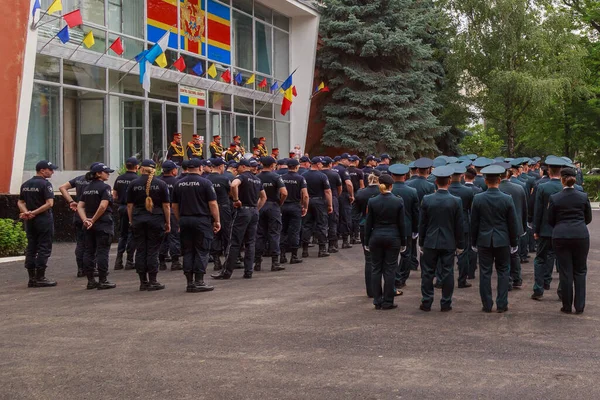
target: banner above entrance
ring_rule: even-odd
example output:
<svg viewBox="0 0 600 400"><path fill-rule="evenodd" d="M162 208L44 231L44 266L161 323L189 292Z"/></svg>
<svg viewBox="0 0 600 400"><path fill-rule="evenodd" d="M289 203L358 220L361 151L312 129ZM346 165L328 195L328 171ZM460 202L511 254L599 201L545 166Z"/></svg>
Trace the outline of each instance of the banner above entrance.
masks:
<svg viewBox="0 0 600 400"><path fill-rule="evenodd" d="M179 94L179 100L181 104L187 104L201 107L205 107L206 103L206 90L180 85Z"/></svg>

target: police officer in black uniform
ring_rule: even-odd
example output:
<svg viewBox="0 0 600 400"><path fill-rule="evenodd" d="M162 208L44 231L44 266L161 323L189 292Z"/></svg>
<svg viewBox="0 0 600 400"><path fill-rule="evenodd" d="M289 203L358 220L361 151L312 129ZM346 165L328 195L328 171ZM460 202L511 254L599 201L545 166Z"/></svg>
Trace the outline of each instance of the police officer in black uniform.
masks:
<svg viewBox="0 0 600 400"><path fill-rule="evenodd" d="M352 248L349 239L352 229L352 218L351 209L354 198L354 189L347 170L350 165L350 155L347 153L343 153L341 157L340 164L334 168L340 174L342 181L342 192L339 197L339 213L338 232L342 239L342 249L347 249Z"/></svg>
<svg viewBox="0 0 600 400"><path fill-rule="evenodd" d="M172 201L173 212L180 223L183 257L183 268L187 283L186 291L194 293L214 290L212 286L208 285L204 281L213 235L219 231L221 227L216 193L211 182L199 175L200 160L191 160L188 170L188 176L176 183Z"/></svg>
<svg viewBox="0 0 600 400"><path fill-rule="evenodd" d="M116 178L113 188L113 201L119 204L118 212L119 220L119 236L117 254L114 269L119 270L123 269L130 270L134 268L134 257L135 249L133 245L132 235L129 223L129 219L127 213L127 188L132 181L138 178L139 161L134 157L126 159L125 166L128 171ZM123 265L123 254L127 251L125 267Z"/></svg>
<svg viewBox="0 0 600 400"><path fill-rule="evenodd" d="M228 250L231 231L232 217L232 207L230 195L231 184L233 176L224 173L225 163L222 158L211 158L212 172L206 177L211 182L216 193L219 212L219 220L221 224L221 229L216 233L211 246L211 253L214 263L214 270L219 271L222 269L221 256L226 255Z"/></svg>
<svg viewBox="0 0 600 400"><path fill-rule="evenodd" d="M339 197L342 192L342 180L340 174L335 170L331 169L331 164L333 160L329 157L323 157L323 169L321 170L328 178L332 193L332 198L333 212L328 215L328 252L333 254L338 252L338 235L339 213Z"/></svg>
<svg viewBox="0 0 600 400"><path fill-rule="evenodd" d="M105 183L109 178L109 174L115 171L101 163L97 163L85 177L90 182L83 191L77 207L78 213L83 223L85 241L84 256L84 271L88 279L87 289L96 289L101 290L112 289L117 286L107 280L109 265L109 255L114 229L112 214L112 198L111 187ZM99 281L95 281L94 274L95 264L98 268Z"/></svg>
<svg viewBox="0 0 600 400"><path fill-rule="evenodd" d="M36 176L23 183L20 189L18 204L20 212L19 218L24 220L28 242L26 252L25 267L28 271L29 277L28 287L44 287L57 286L56 282L45 277L45 271L47 267L47 262L52 252L53 222L52 208L54 204L54 193L52 185L48 180L58 167L48 161L44 160L36 163Z"/></svg>
<svg viewBox="0 0 600 400"><path fill-rule="evenodd" d="M302 156L299 160L300 164L298 171L299 174L302 175L307 172L310 168L310 158L306 156Z"/></svg>
<svg viewBox="0 0 600 400"><path fill-rule="evenodd" d="M261 158L263 169L257 176L261 181L267 197L266 203L260 210L258 223L254 271L261 271L262 256L270 253L272 260L271 271L280 271L286 269L280 266L279 260L280 252L280 241L282 226L282 220L281 207L288 195L287 190L281 176L274 172L274 167L277 161L271 156Z"/></svg>
<svg viewBox="0 0 600 400"><path fill-rule="evenodd" d="M172 212L171 215L171 231L164 236L159 253L159 270L163 271L167 269L166 261L167 255L170 255L172 260L171 271L182 270L182 265L179 259L181 252L180 238L178 222ZM162 166L163 174L158 178L165 182L169 191L170 198L172 201L174 186L178 182L177 175L177 165L171 161L165 161Z"/></svg>
<svg viewBox="0 0 600 400"><path fill-rule="evenodd" d="M280 244L281 251L280 264L288 263L285 255L287 251L291 252L290 264L302 263L302 259L298 258L297 252L300 246L300 237L302 225L302 218L307 214L309 199L306 180L298 173L299 161L295 159L291 159L287 161L288 173L281 177L286 187L288 194L282 207L282 234Z"/></svg>
<svg viewBox="0 0 600 400"><path fill-rule="evenodd" d="M369 185L368 181L368 177L372 172L375 168L377 165L374 155L368 155L366 159L366 165L364 166L362 170L364 179L364 187L366 187Z"/></svg>
<svg viewBox="0 0 600 400"><path fill-rule="evenodd" d="M134 245L136 249L135 266L140 278L140 291L152 291L164 289L166 287L157 281L157 277L159 264L158 255L164 235L171 230L170 221L170 204L169 191L165 182L155 177L156 163L152 160L147 159L142 162L141 167L142 176L130 183L127 192L127 200L128 214L133 233Z"/></svg>
<svg viewBox="0 0 600 400"><path fill-rule="evenodd" d="M391 159L391 158L386 152L379 157L380 162L379 160L377 167L375 168L379 170L383 173L387 175L389 167Z"/></svg>
<svg viewBox="0 0 600 400"><path fill-rule="evenodd" d="M307 171L303 176L307 183L307 188L309 196L309 206L308 211L303 221L302 234L303 258L308 257L308 249L310 240L313 235L317 238L319 245L318 257L328 257L329 253L326 251L327 229L328 214L333 213L332 197L331 188L327 176L321 171L323 167L323 157L314 157L311 161L311 170Z"/></svg>
<svg viewBox="0 0 600 400"><path fill-rule="evenodd" d="M231 187L231 193L233 200L233 205L236 210L232 226L231 242L223 270L220 273L211 275L214 279L229 279L231 276L243 245L245 249L244 256L244 278L251 279L253 272L253 265L255 253L255 245L259 211L266 202L266 194L262 185L262 181L252 174L249 160L243 159L239 161L238 169L239 175L232 180Z"/></svg>
<svg viewBox="0 0 600 400"><path fill-rule="evenodd" d="M359 163L361 158L356 155L350 156L350 165L347 169L348 174L352 183L353 189L353 193L355 193L359 190L365 187L364 174L362 170L358 168ZM352 214L352 227L351 231L350 244L354 244L358 243L359 239L359 220L356 219L354 214Z"/></svg>
<svg viewBox="0 0 600 400"><path fill-rule="evenodd" d="M289 173L287 164L289 160L290 159L285 158L283 159L281 159L277 160L277 169L275 172L280 175L284 175L288 173L288 171Z"/></svg>

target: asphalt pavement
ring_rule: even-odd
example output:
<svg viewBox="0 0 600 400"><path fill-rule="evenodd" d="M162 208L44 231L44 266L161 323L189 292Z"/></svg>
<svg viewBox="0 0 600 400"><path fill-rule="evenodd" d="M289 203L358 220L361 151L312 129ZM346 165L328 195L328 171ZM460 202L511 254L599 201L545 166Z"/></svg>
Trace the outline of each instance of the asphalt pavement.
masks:
<svg viewBox="0 0 600 400"><path fill-rule="evenodd" d="M453 312L440 313L438 289L432 313L420 312L420 273L413 272L395 310L376 311L365 294L362 251L359 245L325 259L316 258L316 248L312 248L310 258L281 272L256 272L251 280L242 279L242 270L236 270L231 281L211 281L216 290L208 293L185 293L185 280L182 272L161 272L158 279L168 287L160 292L139 292L135 271L111 271L110 279L119 286L109 291L85 291L85 278L75 278L74 245L56 244L47 274L59 282L56 288L28 289L22 262L0 263L0 399L391 399L595 399L600 398L599 374L600 368L600 212L594 212L595 222L591 225L592 245L588 267L587 303L584 315L566 315L559 312L561 305L556 295L557 275L541 303L529 299L533 282L533 262L523 265L524 287L509 293L509 310L506 314L482 313L477 278L472 288L455 290Z"/></svg>

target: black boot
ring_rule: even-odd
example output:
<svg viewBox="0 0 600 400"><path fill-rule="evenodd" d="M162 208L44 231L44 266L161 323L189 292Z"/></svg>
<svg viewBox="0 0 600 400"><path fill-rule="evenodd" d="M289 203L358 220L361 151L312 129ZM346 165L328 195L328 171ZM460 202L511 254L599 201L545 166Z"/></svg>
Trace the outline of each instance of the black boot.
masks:
<svg viewBox="0 0 600 400"><path fill-rule="evenodd" d="M116 284L112 283L107 280L107 276L105 274L101 274L99 278L99 282L97 288L99 290L103 290L112 289L116 288Z"/></svg>
<svg viewBox="0 0 600 400"><path fill-rule="evenodd" d="M165 260L166 258L167 257L163 255L159 255L159 269L160 271L164 271L167 270L167 265Z"/></svg>
<svg viewBox="0 0 600 400"><path fill-rule="evenodd" d="M88 281L86 289L89 290L95 289L98 287L98 283L95 279L93 271L90 271L86 273L86 274Z"/></svg>
<svg viewBox="0 0 600 400"><path fill-rule="evenodd" d="M134 260L133 258L133 254L127 253L127 259L125 265L124 270L131 270L135 268Z"/></svg>
<svg viewBox="0 0 600 400"><path fill-rule="evenodd" d="M223 266L219 254L214 254L213 257L214 261L214 265L213 269L214 271L218 271L222 270Z"/></svg>
<svg viewBox="0 0 600 400"><path fill-rule="evenodd" d="M320 243L319 248L318 257L320 258L324 257L328 257L331 255L326 251L326 247L323 243L322 246Z"/></svg>
<svg viewBox="0 0 600 400"><path fill-rule="evenodd" d="M182 270L183 268L181 263L179 260L179 256L172 256L172 258L171 271L175 271Z"/></svg>
<svg viewBox="0 0 600 400"><path fill-rule="evenodd" d="M117 253L116 259L115 261L114 270L120 270L124 269L123 260L123 253Z"/></svg>
<svg viewBox="0 0 600 400"><path fill-rule="evenodd" d="M186 291L188 293L195 293L197 292L196 287L193 280L193 273L191 272L185 272L184 274L186 278L187 282Z"/></svg>
<svg viewBox="0 0 600 400"><path fill-rule="evenodd" d="M155 272L153 273L149 273L148 276L149 276L148 291L155 291L165 289L165 285L162 284L157 281L157 273Z"/></svg>
<svg viewBox="0 0 600 400"><path fill-rule="evenodd" d="M352 248L352 246L349 242L348 240L348 236L346 234L343 238L342 249L348 249Z"/></svg>
<svg viewBox="0 0 600 400"><path fill-rule="evenodd" d="M83 268L83 260L79 258L77 258L76 261L78 270L77 272L77 276L78 278L83 277L87 276L86 275Z"/></svg>
<svg viewBox="0 0 600 400"><path fill-rule="evenodd" d="M147 291L148 289L149 282L148 281L147 273L138 273L140 281L140 291Z"/></svg>
<svg viewBox="0 0 600 400"><path fill-rule="evenodd" d="M29 288L35 287L36 279L36 270L34 269L27 269L29 278L28 285Z"/></svg>
<svg viewBox="0 0 600 400"><path fill-rule="evenodd" d="M214 290L214 287L204 282L204 274L200 273L196 273L195 276L195 281L194 283L198 292L205 292Z"/></svg>
<svg viewBox="0 0 600 400"><path fill-rule="evenodd" d="M231 271L230 273L227 269L223 268L220 272L215 274L211 274L211 276L213 279L222 280L226 280L231 278Z"/></svg>
<svg viewBox="0 0 600 400"><path fill-rule="evenodd" d="M271 271L280 271L285 270L285 267L280 266L279 260L279 256L275 255L273 256L272 257L272 262Z"/></svg>
<svg viewBox="0 0 600 400"><path fill-rule="evenodd" d="M302 259L299 259L297 255L298 249L292 249L291 251L291 255L290 264L297 264L302 263Z"/></svg>
<svg viewBox="0 0 600 400"><path fill-rule="evenodd" d="M254 265L254 271L261 271L262 256L255 256Z"/></svg>
<svg viewBox="0 0 600 400"><path fill-rule="evenodd" d="M308 243L303 243L302 252L302 258L306 258L309 257L308 248L309 247Z"/></svg>
<svg viewBox="0 0 600 400"><path fill-rule="evenodd" d="M57 282L50 280L45 277L45 272L46 268L39 268L37 269L36 270L36 274L35 287L52 287L57 286Z"/></svg>
<svg viewBox="0 0 600 400"><path fill-rule="evenodd" d="M330 240L329 243L328 252L331 253L338 253L339 250L336 247L337 241Z"/></svg>
<svg viewBox="0 0 600 400"><path fill-rule="evenodd" d="M287 259L285 250L283 249L281 249L280 252L280 261L279 259L280 264L284 264L288 263L288 259Z"/></svg>

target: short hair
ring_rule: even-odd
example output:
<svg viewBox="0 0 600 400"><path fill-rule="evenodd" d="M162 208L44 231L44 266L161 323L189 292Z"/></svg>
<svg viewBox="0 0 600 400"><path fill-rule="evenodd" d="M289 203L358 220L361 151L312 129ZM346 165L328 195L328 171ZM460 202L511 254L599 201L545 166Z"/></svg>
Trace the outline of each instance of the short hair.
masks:
<svg viewBox="0 0 600 400"><path fill-rule="evenodd" d="M448 185L450 181L450 177L436 177L436 182L438 186L446 186Z"/></svg>
<svg viewBox="0 0 600 400"><path fill-rule="evenodd" d="M474 179L477 176L477 172L473 167L469 167L466 172L465 175L466 178L470 180Z"/></svg>

